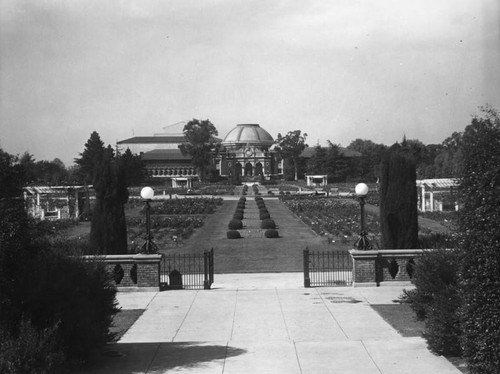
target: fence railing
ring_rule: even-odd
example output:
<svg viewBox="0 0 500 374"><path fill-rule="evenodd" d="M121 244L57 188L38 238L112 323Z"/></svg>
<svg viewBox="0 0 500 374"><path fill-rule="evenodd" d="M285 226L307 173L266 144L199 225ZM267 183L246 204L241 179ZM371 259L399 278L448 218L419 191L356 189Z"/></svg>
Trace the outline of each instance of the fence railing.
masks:
<svg viewBox="0 0 500 374"><path fill-rule="evenodd" d="M202 253L184 254L171 254L163 256L160 268L160 282L163 288L172 289L209 289L214 281L214 249Z"/></svg>
<svg viewBox="0 0 500 374"><path fill-rule="evenodd" d="M352 257L348 251L311 251L307 249L303 251L304 275L304 287L327 286L350 286L352 283L352 276L353 262Z"/></svg>

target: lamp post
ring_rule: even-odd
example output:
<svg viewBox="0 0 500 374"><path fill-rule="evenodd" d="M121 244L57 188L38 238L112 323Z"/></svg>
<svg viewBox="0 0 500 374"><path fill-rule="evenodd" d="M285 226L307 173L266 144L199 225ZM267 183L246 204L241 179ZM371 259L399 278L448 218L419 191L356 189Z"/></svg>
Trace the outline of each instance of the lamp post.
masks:
<svg viewBox="0 0 500 374"><path fill-rule="evenodd" d="M153 238L150 232L150 202L154 195L154 190L150 187L144 187L141 191L141 197L145 200L146 214L146 235L145 237L146 241L141 248L141 253L147 254L158 253L158 248L152 240Z"/></svg>
<svg viewBox="0 0 500 374"><path fill-rule="evenodd" d="M354 244L357 250L370 250L372 246L371 245L367 237L367 233L365 229L365 216L364 211L365 199L369 191L368 186L364 183L358 183L355 188L355 192L358 197L360 206L361 214L361 230L358 238Z"/></svg>

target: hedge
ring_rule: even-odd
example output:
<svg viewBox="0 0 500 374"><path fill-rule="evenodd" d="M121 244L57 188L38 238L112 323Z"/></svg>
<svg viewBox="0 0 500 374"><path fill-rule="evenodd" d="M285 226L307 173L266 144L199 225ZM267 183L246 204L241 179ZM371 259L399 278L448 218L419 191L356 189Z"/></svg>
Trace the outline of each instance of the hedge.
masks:
<svg viewBox="0 0 500 374"><path fill-rule="evenodd" d="M228 231L227 232L227 238L230 239L240 239L241 237L240 233L238 231L234 230L230 230Z"/></svg>
<svg viewBox="0 0 500 374"><path fill-rule="evenodd" d="M229 222L228 227L231 230L235 230L242 229L243 225L242 226L242 221L238 219L233 219Z"/></svg>
<svg viewBox="0 0 500 374"><path fill-rule="evenodd" d="M278 231L273 229L270 229L265 231L265 237L268 238L278 238L279 236Z"/></svg>
<svg viewBox="0 0 500 374"><path fill-rule="evenodd" d="M276 224L275 224L274 220L270 219L263 219L261 223L261 228L264 229L274 229L276 228Z"/></svg>

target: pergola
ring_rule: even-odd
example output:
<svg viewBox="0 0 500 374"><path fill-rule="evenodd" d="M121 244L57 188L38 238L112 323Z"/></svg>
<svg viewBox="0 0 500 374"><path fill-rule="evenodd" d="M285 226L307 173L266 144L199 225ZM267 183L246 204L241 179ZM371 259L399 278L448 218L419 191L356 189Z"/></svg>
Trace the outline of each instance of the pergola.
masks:
<svg viewBox="0 0 500 374"><path fill-rule="evenodd" d="M447 178L443 178L439 179L429 179L417 180L416 183L417 187L421 189L421 211L424 212L426 211L427 200L426 195L427 189L429 193L429 211L434 212L434 194L436 193L445 192L442 190L450 189L450 192L454 187L458 187L459 184L457 179Z"/></svg>
<svg viewBox="0 0 500 374"><path fill-rule="evenodd" d="M327 185L327 175L306 175L308 174L305 175L307 186L318 186L322 187Z"/></svg>

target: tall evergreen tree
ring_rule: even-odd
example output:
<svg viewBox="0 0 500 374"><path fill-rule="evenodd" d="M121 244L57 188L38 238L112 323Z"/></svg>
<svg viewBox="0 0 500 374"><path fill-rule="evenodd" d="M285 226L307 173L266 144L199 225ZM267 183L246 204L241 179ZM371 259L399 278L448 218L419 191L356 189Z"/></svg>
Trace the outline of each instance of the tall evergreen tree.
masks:
<svg viewBox="0 0 500 374"><path fill-rule="evenodd" d="M382 247L385 249L406 249L417 248L418 244L418 220L417 203L416 170L415 162L403 140L403 145L397 143L390 148L383 157L382 168L380 196L380 221L382 237Z"/></svg>
<svg viewBox="0 0 500 374"><path fill-rule="evenodd" d="M127 150L122 154L120 156L121 161L125 170L126 176L126 180L127 186L138 186L143 181L145 176L144 167L141 159L139 155L133 155L128 147Z"/></svg>
<svg viewBox="0 0 500 374"><path fill-rule="evenodd" d="M124 168L120 164L118 160L112 157L110 153L106 152L103 158L98 165L93 182L96 196L95 204L91 222L90 241L89 243L92 250L97 254L123 254L127 253L127 230L124 209L124 205L128 200L129 195L126 185L126 180Z"/></svg>
<svg viewBox="0 0 500 374"><path fill-rule="evenodd" d="M73 160L79 167L79 174L82 182L86 184L92 183L96 169L97 165L101 162L105 153L106 149L98 133L95 131L91 133L89 140L85 144L84 152L79 153L80 157Z"/></svg>

